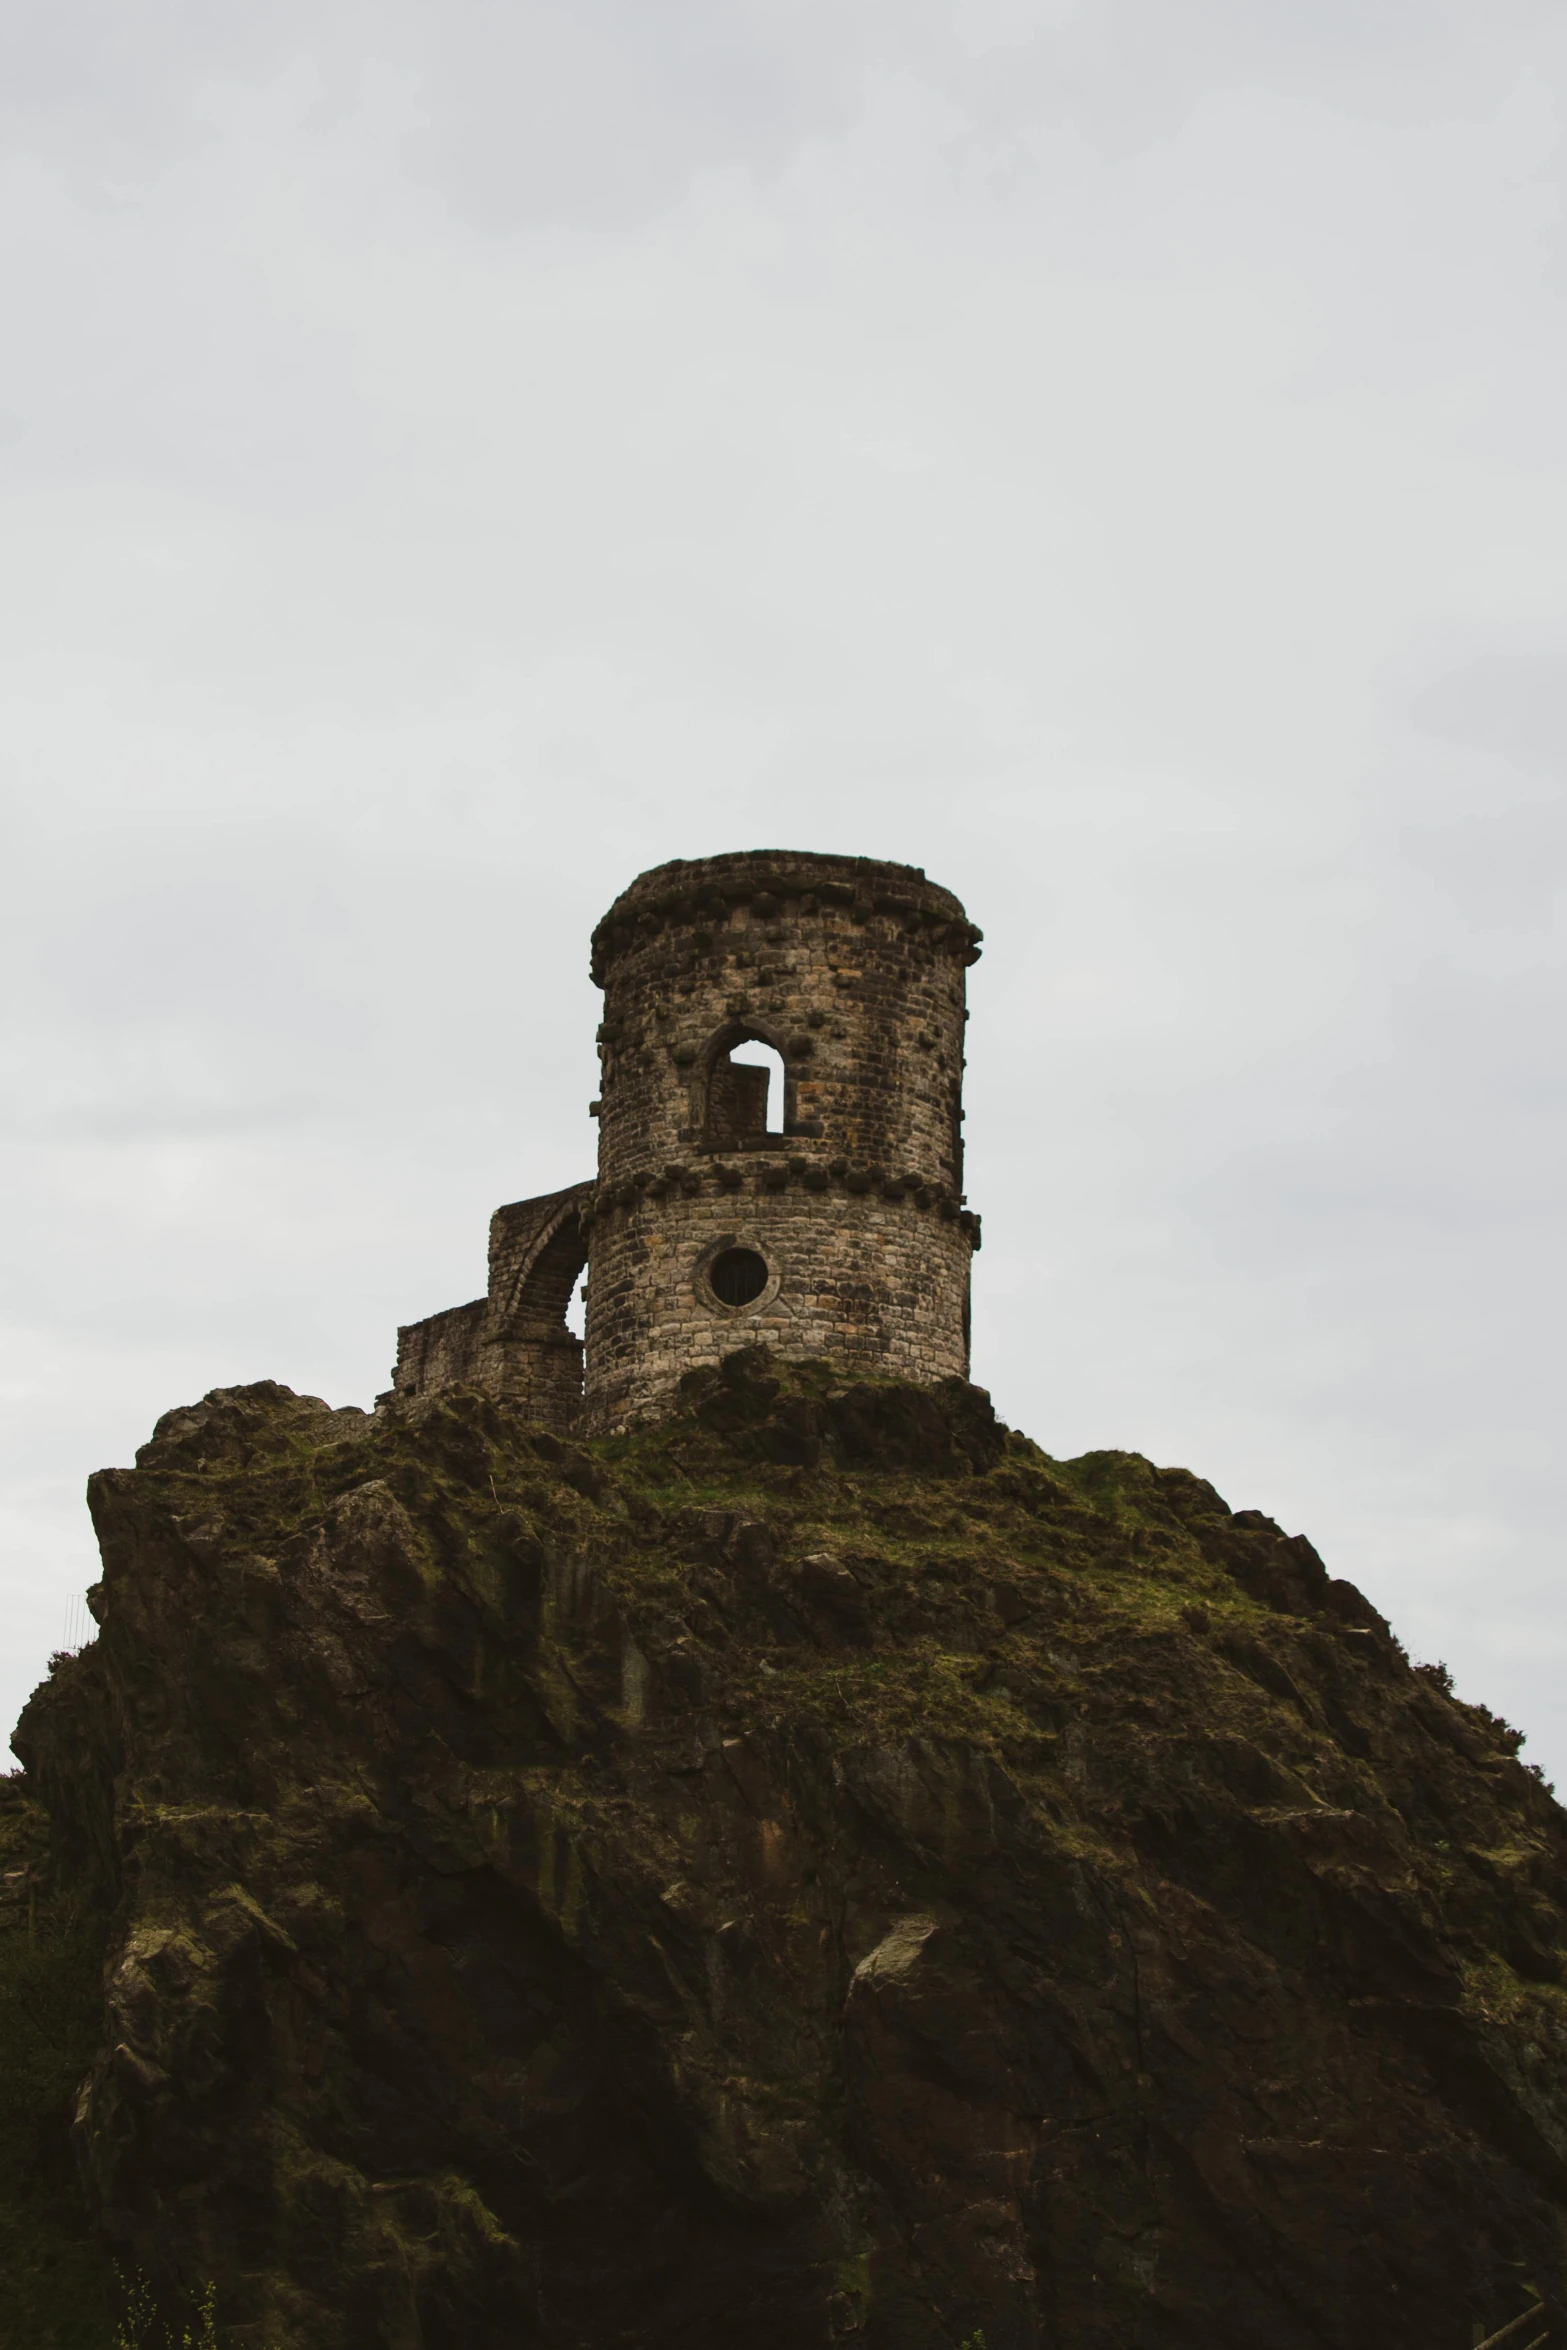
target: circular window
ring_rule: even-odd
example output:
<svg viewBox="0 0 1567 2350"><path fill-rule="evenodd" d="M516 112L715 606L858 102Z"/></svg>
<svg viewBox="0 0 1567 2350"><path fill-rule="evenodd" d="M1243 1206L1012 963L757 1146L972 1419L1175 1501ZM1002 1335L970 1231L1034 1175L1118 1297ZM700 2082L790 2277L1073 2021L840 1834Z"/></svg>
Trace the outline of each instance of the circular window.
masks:
<svg viewBox="0 0 1567 2350"><path fill-rule="evenodd" d="M743 1247L730 1247L722 1251L707 1268L707 1279L716 1298L725 1306L737 1308L750 1304L760 1296L769 1281L769 1269L763 1257L754 1250Z"/></svg>

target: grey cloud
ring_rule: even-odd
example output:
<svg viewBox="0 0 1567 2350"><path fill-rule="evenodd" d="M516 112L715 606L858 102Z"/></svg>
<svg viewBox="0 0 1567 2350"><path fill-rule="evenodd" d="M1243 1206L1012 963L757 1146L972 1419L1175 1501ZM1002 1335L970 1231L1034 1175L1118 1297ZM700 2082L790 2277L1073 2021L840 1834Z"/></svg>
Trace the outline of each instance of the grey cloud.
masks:
<svg viewBox="0 0 1567 2350"><path fill-rule="evenodd" d="M1196 0L1179 10L1148 0L810 0L530 0L281 1L267 10L156 0L131 12L104 0L13 7L0 34L0 86L16 142L65 155L111 198L117 172L160 169L235 129L224 113L239 93L272 87L290 142L336 142L368 106L392 106L391 131L412 171L481 220L617 227L669 205L704 172L773 176L811 140L843 131L876 92L923 92L946 113L946 137L999 136L1065 122L1120 153L1172 132L1205 95L1271 89L1410 122L1484 108L1552 35L1550 15L1532 0L1498 0L1481 28L1472 10L1417 1Z"/></svg>
<svg viewBox="0 0 1567 2350"><path fill-rule="evenodd" d="M984 1214L977 1363L1006 1413L1055 1449L1138 1444L1303 1527L1462 1682L1567 1751L1549 1610L1561 1520L1561 824L1556 589L1561 430L1547 400L1567 326L1550 246L1546 112L1565 33L1535 7L1094 4L478 7L81 7L8 14L7 432L0 469L0 734L9 897L0 942L8 1215L0 1236L12 1389L0 1475L13 1707L92 1565L79 1481L203 1386L258 1375L361 1402L384 1383L395 1324L478 1291L489 1209L591 1165L595 1019L586 935L612 893L659 858L770 839L906 858L960 889L990 939L973 991L969 1190ZM1532 400L1531 478L1520 492L1518 419Z"/></svg>
<svg viewBox="0 0 1567 2350"><path fill-rule="evenodd" d="M1467 749L1494 751L1522 767L1542 769L1560 778L1567 769L1567 646L1534 651L1499 649L1442 670L1410 698L1410 717L1423 730Z"/></svg>

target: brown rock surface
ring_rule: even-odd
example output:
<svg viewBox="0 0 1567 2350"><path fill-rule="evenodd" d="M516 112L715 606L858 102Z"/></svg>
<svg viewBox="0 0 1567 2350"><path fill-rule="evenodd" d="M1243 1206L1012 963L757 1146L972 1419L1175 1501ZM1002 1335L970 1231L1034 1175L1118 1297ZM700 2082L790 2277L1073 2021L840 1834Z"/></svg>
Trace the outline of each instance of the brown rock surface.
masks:
<svg viewBox="0 0 1567 2350"><path fill-rule="evenodd" d="M111 1899L106 2030L77 2121L81 2157L109 2241L170 2289L215 2280L230 2342L341 2350L786 2350L952 2350L978 2327L992 2350L1465 2349L1542 2294L1561 2342L1567 2171L1567 1818L1516 1757L1516 1735L1409 1664L1374 1611L1309 1549L1188 1474L1115 1453L1059 1464L996 1426L976 1389L853 1385L744 1354L686 1384L677 1418L639 1434L573 1447L476 1394L413 1399L366 1418L265 1386L220 1392L163 1420L136 1468L95 1479L101 1638L33 1698L16 1741L54 1824L57 1875Z"/></svg>

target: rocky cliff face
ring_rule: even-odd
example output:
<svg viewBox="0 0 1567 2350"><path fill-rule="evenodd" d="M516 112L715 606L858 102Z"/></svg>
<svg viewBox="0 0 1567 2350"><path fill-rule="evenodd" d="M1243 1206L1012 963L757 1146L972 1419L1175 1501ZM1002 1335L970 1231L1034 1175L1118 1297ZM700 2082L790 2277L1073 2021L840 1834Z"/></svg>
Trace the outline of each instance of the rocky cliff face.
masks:
<svg viewBox="0 0 1567 2350"><path fill-rule="evenodd" d="M135 1468L95 1479L101 1638L34 1697L17 1738L66 1878L112 1902L105 2034L76 2122L90 2192L110 2241L168 2288L216 2280L228 2341L291 2350L952 2349L981 2327L989 2350L1465 2349L1540 2298L1565 2342L1567 1819L1515 1755L1516 1735L1409 1664L1375 1612L1309 1549L1190 1475L1115 1453L1060 1464L997 1426L978 1390L847 1386L746 1355L686 1383L680 1416L644 1434L573 1447L475 1394L341 1413L272 1385L220 1392L163 1420Z"/></svg>

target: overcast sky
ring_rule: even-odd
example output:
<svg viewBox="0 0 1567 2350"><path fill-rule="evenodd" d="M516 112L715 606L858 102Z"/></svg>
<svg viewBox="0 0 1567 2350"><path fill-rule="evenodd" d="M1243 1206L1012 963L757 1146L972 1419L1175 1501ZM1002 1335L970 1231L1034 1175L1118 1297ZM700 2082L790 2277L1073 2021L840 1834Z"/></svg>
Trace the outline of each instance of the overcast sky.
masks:
<svg viewBox="0 0 1567 2350"><path fill-rule="evenodd" d="M0 1711L11 1720L97 1569L80 1493L91 1468L128 1461L162 1409L255 1378L364 1404L387 1382L396 1325L479 1293L489 1210L593 1171L591 923L638 870L672 856L777 844L922 863L987 930L972 984L969 1193L982 1214L974 1375L1052 1453L1118 1445L1191 1467L1316 1545L1567 1782L1562 1016L1567 684L1567 293L1561 187L1567 12L1550 0L830 0L10 0L0 17L0 744L6 913Z"/></svg>

